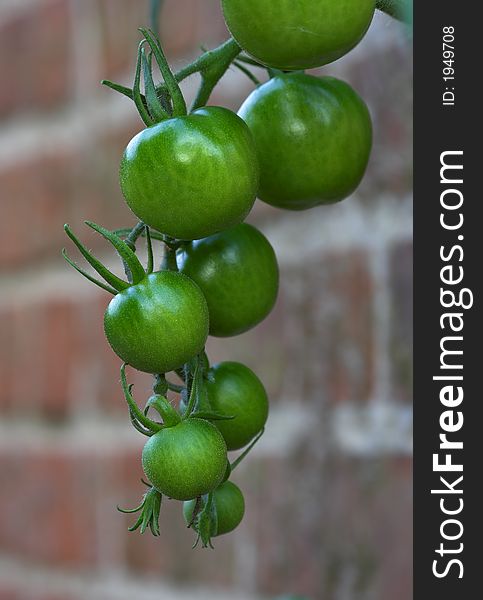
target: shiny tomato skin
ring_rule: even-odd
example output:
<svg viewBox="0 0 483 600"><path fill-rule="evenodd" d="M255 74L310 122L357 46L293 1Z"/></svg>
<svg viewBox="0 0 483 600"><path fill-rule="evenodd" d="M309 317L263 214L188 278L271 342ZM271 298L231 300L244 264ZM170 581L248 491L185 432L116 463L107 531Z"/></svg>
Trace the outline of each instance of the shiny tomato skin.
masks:
<svg viewBox="0 0 483 600"><path fill-rule="evenodd" d="M169 119L143 130L132 139L125 150L120 169L120 183L126 202L137 217L153 228L174 238L189 240L205 237L243 221L251 209L255 199L258 185L258 167L252 137L244 122L234 113L226 108L209 106L195 111L189 115Z"/></svg>
<svg viewBox="0 0 483 600"><path fill-rule="evenodd" d="M179 269L198 284L207 300L210 318L210 334L219 337L234 336L249 330L263 320L271 311L275 303L278 291L279 274L277 260L273 249L266 237L253 226L243 223L232 228L203 239L186 244L177 256Z"/></svg>
<svg viewBox="0 0 483 600"><path fill-rule="evenodd" d="M115 353L125 362L138 370L154 374L168 372L181 366L203 350L208 335L209 321L207 304L202 292L194 282L181 273L169 271L160 271L149 275L139 283L119 292L111 301L106 310L104 317L104 328L106 336Z"/></svg>
<svg viewBox="0 0 483 600"><path fill-rule="evenodd" d="M352 193L358 186L366 170L372 145L372 125L370 115L366 105L356 92L345 82L331 77L319 78L301 73L292 73L277 76L255 90L240 107L239 114L247 123L254 137L261 169L259 198L273 206L294 210L306 209L317 205L338 202Z"/></svg>
<svg viewBox="0 0 483 600"><path fill-rule="evenodd" d="M229 450L237 450L247 445L263 428L267 420L269 407L267 395L264 386L252 370L240 363L225 361L214 366L208 371L206 387L211 411L217 413L235 417L230 420L218 420L213 422L222 434Z"/></svg>
<svg viewBox="0 0 483 600"><path fill-rule="evenodd" d="M205 420L196 418L189 418L174 426L165 428L150 437L144 447L142 455L142 463L144 472L152 485L161 493L176 500L189 500L210 492L218 486L223 479L226 470L227 460L226 445L220 433L212 424Z"/></svg>
<svg viewBox="0 0 483 600"><path fill-rule="evenodd" d="M375 9L375 0L222 0L222 6L227 27L240 46L256 60L268 66L284 70L296 70L317 67L335 61L356 46L365 34L372 20Z"/></svg>
<svg viewBox="0 0 483 600"><path fill-rule="evenodd" d="M217 488L214 493L214 502L216 507L217 517L217 530L210 533L214 537L228 533L232 531L239 525L243 518L245 510L245 503L243 495L239 487L230 481L226 481ZM190 523L192 519L194 509L196 504L196 500L185 501L183 507L183 513L186 524Z"/></svg>

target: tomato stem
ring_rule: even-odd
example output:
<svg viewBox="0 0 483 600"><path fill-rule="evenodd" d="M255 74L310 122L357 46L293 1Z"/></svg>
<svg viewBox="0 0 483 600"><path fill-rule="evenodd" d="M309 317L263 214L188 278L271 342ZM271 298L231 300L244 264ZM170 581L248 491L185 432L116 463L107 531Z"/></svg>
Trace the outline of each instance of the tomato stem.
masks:
<svg viewBox="0 0 483 600"><path fill-rule="evenodd" d="M262 436L264 432L264 428L260 432L253 440L250 444L237 459L230 464L231 471L232 471L240 464L253 448Z"/></svg>
<svg viewBox="0 0 483 600"><path fill-rule="evenodd" d="M131 248L131 249L135 250L134 244L139 237L146 237L146 232L145 228L144 223L140 222L133 228L121 228L111 231L119 237L124 238L124 240ZM150 236L152 240L165 241L165 236L159 232L151 229L150 232Z"/></svg>
<svg viewBox="0 0 483 600"><path fill-rule="evenodd" d="M147 250L148 256L146 272L147 274L151 274L153 272L154 268L154 262L153 249L151 237L150 232L150 228L147 226L145 226L147 245Z"/></svg>
<svg viewBox="0 0 483 600"><path fill-rule="evenodd" d="M147 226L142 222L140 221L132 228L124 230L117 230L112 232L119 237L125 232L127 236L124 241L134 252L136 249L135 245L137 240L141 235L146 233Z"/></svg>
<svg viewBox="0 0 483 600"><path fill-rule="evenodd" d="M176 258L176 249L171 247L165 243L163 256L161 266L161 270L178 271L178 268Z"/></svg>
<svg viewBox="0 0 483 600"><path fill-rule="evenodd" d="M150 6L149 15L150 27L152 31L156 33L159 38L159 19L164 2L164 0L150 0Z"/></svg>
<svg viewBox="0 0 483 600"><path fill-rule="evenodd" d="M199 72L201 76L201 83L194 101L190 109L190 112L200 107L205 106L214 88L226 72L234 60L240 54L241 49L232 37L223 44L214 50L206 52L185 69L182 79L194 72Z"/></svg>
<svg viewBox="0 0 483 600"><path fill-rule="evenodd" d="M180 393L186 388L182 385L176 384L172 382L167 380L168 389L176 393Z"/></svg>
<svg viewBox="0 0 483 600"><path fill-rule="evenodd" d="M165 427L172 427L180 423L181 418L177 411L175 410L164 396L157 394L148 399L144 412L145 416L150 407L154 408L161 416Z"/></svg>
<svg viewBox="0 0 483 600"><path fill-rule="evenodd" d="M234 60L233 65L237 68L243 73L257 86L261 83L258 79L242 62L238 60Z"/></svg>

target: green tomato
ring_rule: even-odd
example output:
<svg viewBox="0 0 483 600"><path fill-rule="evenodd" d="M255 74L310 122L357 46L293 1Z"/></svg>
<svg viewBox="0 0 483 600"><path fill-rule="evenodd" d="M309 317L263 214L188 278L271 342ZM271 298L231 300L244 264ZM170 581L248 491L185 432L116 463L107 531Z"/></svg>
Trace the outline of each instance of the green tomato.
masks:
<svg viewBox="0 0 483 600"><path fill-rule="evenodd" d="M137 217L156 230L175 238L189 240L205 237L243 221L250 211L255 199L258 185L258 167L252 138L244 122L235 114L227 109L219 107L207 107L195 111L189 115L169 119L143 130L130 141L124 153L120 169L120 183L126 202Z"/></svg>
<svg viewBox="0 0 483 600"><path fill-rule="evenodd" d="M148 439L143 449L142 458L143 470L151 483L160 493L177 500L188 500L210 492L218 486L225 476L227 461L227 454L226 445L219 431L208 421L196 418L189 418L172 427L165 427Z"/></svg>
<svg viewBox="0 0 483 600"><path fill-rule="evenodd" d="M227 27L240 46L254 58L265 65L283 70L293 70L313 68L333 62L354 48L364 36L372 20L375 9L375 0L222 0L222 6Z"/></svg>
<svg viewBox="0 0 483 600"><path fill-rule="evenodd" d="M347 83L331 77L318 78L301 73L278 75L255 90L247 99L239 110L239 115L246 121L254 137L261 168L259 198L273 206L295 210L306 209L317 205L338 202L352 193L361 181L368 163L372 142L372 126L369 112L364 102Z"/></svg>
<svg viewBox="0 0 483 600"><path fill-rule="evenodd" d="M139 283L119 292L111 301L106 310L104 317L104 327L106 336L115 353L125 362L138 370L155 374L167 372L180 367L203 350L208 334L209 321L206 301L199 287L191 280L181 273L169 271L151 273Z"/></svg>
<svg viewBox="0 0 483 600"><path fill-rule="evenodd" d="M245 446L261 431L265 424L268 416L268 398L263 385L255 373L243 364L235 362L223 362L214 366L209 370L206 385L210 407L213 412L235 417L230 420L218 420L214 422L225 440L228 450L236 450Z"/></svg>
<svg viewBox="0 0 483 600"><path fill-rule="evenodd" d="M214 493L214 503L216 508L217 518L217 528L210 533L214 537L228 533L232 531L239 525L243 518L245 510L245 504L243 495L239 487L230 481L226 481L217 488ZM186 524L190 524L193 516L193 512L196 504L196 500L191 500L183 503L183 513Z"/></svg>
<svg viewBox="0 0 483 600"><path fill-rule="evenodd" d="M263 320L272 310L277 297L279 275L276 257L271 245L262 233L249 224L240 224L232 228L204 239L194 241L186 245L178 253L177 258L179 269L195 281L203 292L207 300L210 318L210 334L219 337L233 336L249 330Z"/></svg>

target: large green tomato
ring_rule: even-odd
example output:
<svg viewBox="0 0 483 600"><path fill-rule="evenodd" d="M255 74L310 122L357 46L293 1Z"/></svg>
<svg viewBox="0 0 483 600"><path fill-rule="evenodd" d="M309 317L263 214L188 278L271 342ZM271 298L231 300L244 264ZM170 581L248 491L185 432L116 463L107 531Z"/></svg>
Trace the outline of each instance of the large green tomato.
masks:
<svg viewBox="0 0 483 600"><path fill-rule="evenodd" d="M191 278L198 284L205 296L208 303L211 335L222 337L237 335L255 326L267 316L273 307L277 296L279 275L276 257L271 245L262 233L249 224L240 224L232 228L204 239L198 240L185 245L178 253L177 259L180 270Z"/></svg>
<svg viewBox="0 0 483 600"><path fill-rule="evenodd" d="M239 525L243 518L245 510L245 504L243 495L240 489L232 482L226 481L217 488L214 493L214 503L216 508L217 518L217 526L216 530L211 531L211 536L214 537L228 533L232 531ZM196 500L191 500L184 503L183 508L184 519L187 524L191 523L194 509L196 505Z"/></svg>
<svg viewBox="0 0 483 600"><path fill-rule="evenodd" d="M239 115L246 121L254 137L261 169L259 198L274 206L295 210L305 209L321 204L333 203L342 200L354 191L362 179L369 159L372 142L372 127L370 115L364 102L347 83L331 77L319 78L301 73L278 75L255 90L247 99L239 110Z"/></svg>
<svg viewBox="0 0 483 600"><path fill-rule="evenodd" d="M212 367L208 372L206 385L210 407L214 412L235 417L230 420L218 420L213 422L224 437L228 450L236 450L245 446L261 431L265 424L268 416L268 398L263 385L255 373L243 364L235 362L222 362Z"/></svg>
<svg viewBox="0 0 483 600"><path fill-rule="evenodd" d="M339 58L351 50L363 37L370 25L375 9L375 0L221 0L227 27L240 46L254 58L263 64L283 70L294 70L311 68L327 64Z"/></svg>
<svg viewBox="0 0 483 600"><path fill-rule="evenodd" d="M142 463L144 471L152 485L160 492L171 498L178 500L188 500L210 492L220 484L224 477L227 465L227 454L225 442L217 429L208 421L196 418L189 418L172 427L165 427L149 438L144 447L142 455Z"/></svg>
<svg viewBox="0 0 483 600"><path fill-rule="evenodd" d="M183 274L170 271L162 271L150 274L139 283L119 292L111 301L106 310L104 318L104 327L107 338L114 351L124 361L138 370L155 374L168 372L181 366L203 350L208 334L208 310L205 298L197 285Z"/></svg>
<svg viewBox="0 0 483 600"><path fill-rule="evenodd" d="M235 114L227 109L219 107L207 107L194 111L191 115L172 118L143 130L132 139L125 150L120 169L120 181L122 190L127 203L136 216L151 227L174 238L189 240L205 237L243 221L249 212L255 200L258 183L258 167L252 137L244 122Z"/></svg>

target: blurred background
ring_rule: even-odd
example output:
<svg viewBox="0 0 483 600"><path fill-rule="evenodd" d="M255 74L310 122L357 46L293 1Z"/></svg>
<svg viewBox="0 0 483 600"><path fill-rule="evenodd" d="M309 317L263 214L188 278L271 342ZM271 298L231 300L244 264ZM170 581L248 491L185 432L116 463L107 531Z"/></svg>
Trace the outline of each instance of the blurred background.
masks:
<svg viewBox="0 0 483 600"><path fill-rule="evenodd" d="M271 413L264 438L234 475L247 500L246 519L235 533L215 540L215 550L191 550L193 535L183 524L180 503L165 501L161 514L161 538L126 531L134 517L117 513L115 506L136 506L142 494L140 452L144 439L130 427L119 385L119 362L103 338L102 317L109 296L82 279L63 262L59 251L66 243L62 226L66 221L104 259L115 265L113 254L81 224L86 217L111 229L135 224L122 199L118 184L118 165L124 146L143 126L131 102L98 84L103 77L131 85L139 26L148 24L148 0L0 0L0 394L0 600L200 600L207 599L262 600L293 594L312 600L409 600L412 596L411 352L412 304L411 124L412 116L411 43L404 26L379 13L360 47L324 71L348 80L368 103L374 120L375 142L368 174L356 194L342 203L301 213L284 212L258 203L249 219L270 238L281 264L281 294L275 310L261 326L241 337L208 342L211 360L240 360L255 370L270 391ZM218 0L166 0L160 31L172 67L180 68L198 53L200 44L211 47L227 38ZM236 109L254 86L242 73L229 71L211 101ZM129 373L139 402L144 402L150 391L150 378ZM188 97L194 96L196 77L183 87Z"/></svg>

